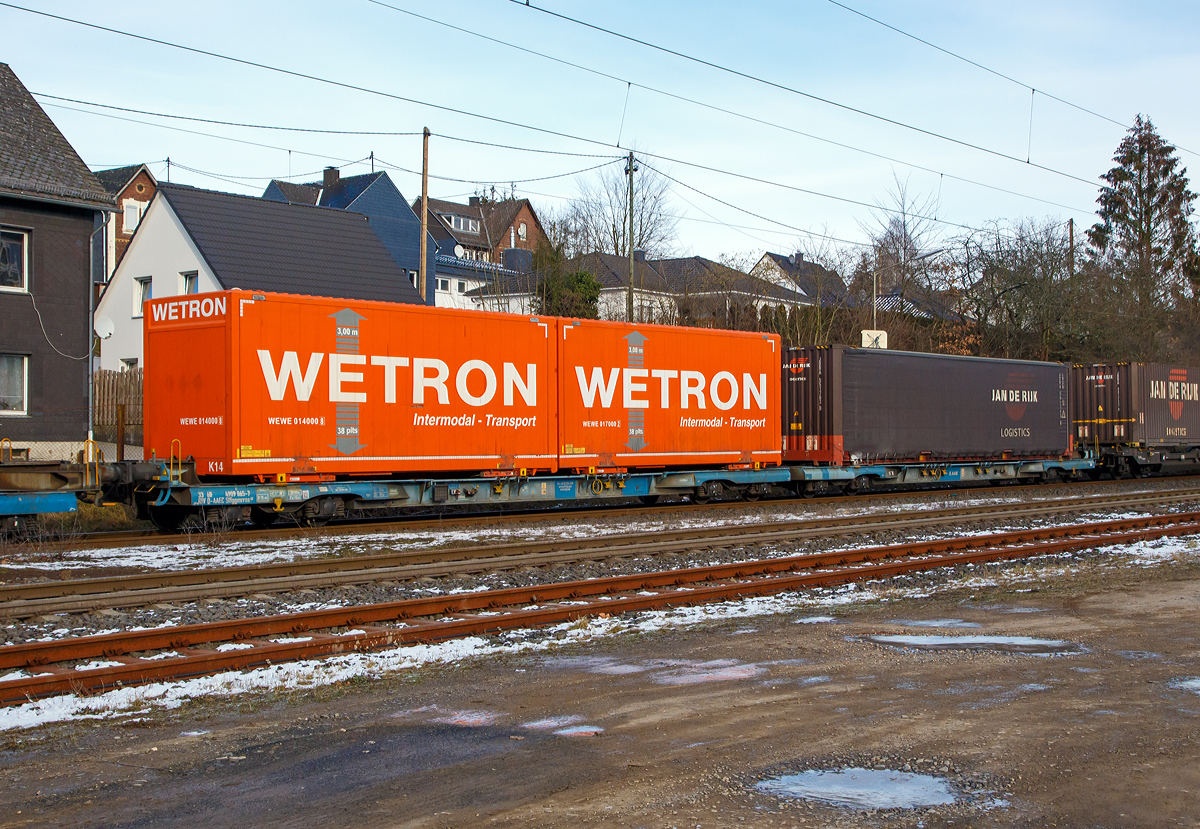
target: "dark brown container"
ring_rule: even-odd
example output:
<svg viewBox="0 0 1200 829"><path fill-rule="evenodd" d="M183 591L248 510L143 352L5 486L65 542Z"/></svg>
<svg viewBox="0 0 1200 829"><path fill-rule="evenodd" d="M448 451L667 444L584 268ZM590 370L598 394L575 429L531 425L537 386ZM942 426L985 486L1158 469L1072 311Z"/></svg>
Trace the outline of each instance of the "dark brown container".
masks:
<svg viewBox="0 0 1200 829"><path fill-rule="evenodd" d="M1067 401L1068 369L1063 364L978 358L832 346L788 349L782 362L783 440L785 462L816 463L838 465L880 462L938 462L1062 457L1070 452Z"/></svg>
<svg viewBox="0 0 1200 829"><path fill-rule="evenodd" d="M1144 363L1117 363L1109 364L1075 365L1071 371L1071 429L1077 443L1087 447L1123 446L1140 447L1184 447L1200 444L1200 369Z"/></svg>

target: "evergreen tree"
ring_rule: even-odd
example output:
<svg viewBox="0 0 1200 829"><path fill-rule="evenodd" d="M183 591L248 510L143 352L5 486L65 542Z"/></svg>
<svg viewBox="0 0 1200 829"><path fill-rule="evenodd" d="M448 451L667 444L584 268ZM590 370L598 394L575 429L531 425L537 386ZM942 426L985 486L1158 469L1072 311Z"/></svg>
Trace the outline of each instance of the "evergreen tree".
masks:
<svg viewBox="0 0 1200 829"><path fill-rule="evenodd" d="M1181 166L1174 147L1160 137L1150 121L1139 115L1118 147L1113 159L1116 165L1101 177L1104 182L1098 199L1100 220L1087 233L1098 262L1124 284L1134 339L1144 345L1138 357L1149 358L1158 352L1162 332L1169 323L1170 312L1195 281L1197 263L1195 234L1190 219L1196 194L1189 190L1186 169Z"/></svg>

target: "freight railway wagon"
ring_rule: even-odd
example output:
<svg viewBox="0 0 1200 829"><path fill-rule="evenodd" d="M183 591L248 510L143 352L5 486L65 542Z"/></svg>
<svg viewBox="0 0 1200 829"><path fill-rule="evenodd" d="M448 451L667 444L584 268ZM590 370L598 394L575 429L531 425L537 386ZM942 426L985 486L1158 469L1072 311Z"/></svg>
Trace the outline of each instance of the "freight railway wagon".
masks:
<svg viewBox="0 0 1200 829"><path fill-rule="evenodd" d="M416 306L231 291L148 301L144 314L145 362L144 423L146 452L176 470L179 486L147 495L144 505L154 519L168 525L198 509L220 516L248 506L259 521L296 509L313 524L342 513L349 503L359 507L508 499L559 500L600 495L653 496L666 492L693 493L711 479L735 491L758 485L743 474L779 465L778 338L770 335L449 310ZM667 470L692 470L671 479Z"/></svg>
<svg viewBox="0 0 1200 829"><path fill-rule="evenodd" d="M1077 445L1097 458L1099 471L1107 471L1118 477L1194 470L1200 466L1200 369L1144 363L1111 363L1071 366L1070 420Z"/></svg>
<svg viewBox="0 0 1200 829"><path fill-rule="evenodd" d="M1074 462L1068 420L1068 369L1060 364L829 346L788 349L785 353L781 373L783 454L786 464L853 469L855 487L861 489L880 483L919 482L923 480L1010 480L1014 478L1058 479L1087 467Z"/></svg>

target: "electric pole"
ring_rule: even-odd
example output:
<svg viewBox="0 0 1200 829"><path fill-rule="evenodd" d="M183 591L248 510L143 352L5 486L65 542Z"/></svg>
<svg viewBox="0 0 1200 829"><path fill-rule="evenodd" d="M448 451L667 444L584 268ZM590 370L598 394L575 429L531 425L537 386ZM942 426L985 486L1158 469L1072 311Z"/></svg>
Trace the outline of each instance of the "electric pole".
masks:
<svg viewBox="0 0 1200 829"><path fill-rule="evenodd" d="M426 126L423 130L423 151L421 201L422 205L421 218L420 259L419 264L418 289L421 300L426 301L427 259L428 210L428 155L430 131Z"/></svg>
<svg viewBox="0 0 1200 829"><path fill-rule="evenodd" d="M628 247L629 279L627 294L627 321L632 322L634 317L633 285L634 275L634 214L633 191L633 175L638 169L634 162L634 154L630 150L625 171L628 177L628 203L629 225Z"/></svg>
<svg viewBox="0 0 1200 829"><path fill-rule="evenodd" d="M1074 272L1074 221L1072 217L1069 221L1069 238L1068 261L1068 272L1069 278L1073 278Z"/></svg>

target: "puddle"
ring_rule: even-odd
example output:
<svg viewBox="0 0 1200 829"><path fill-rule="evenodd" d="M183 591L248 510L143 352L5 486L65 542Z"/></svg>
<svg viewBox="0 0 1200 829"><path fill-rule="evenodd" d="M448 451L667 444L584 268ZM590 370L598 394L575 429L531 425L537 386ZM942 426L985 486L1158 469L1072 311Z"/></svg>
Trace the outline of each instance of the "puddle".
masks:
<svg viewBox="0 0 1200 829"><path fill-rule="evenodd" d="M667 685L684 685L752 678L765 672L765 668L755 664L729 664L730 660L717 660L712 662L692 664L655 674L652 678L655 683Z"/></svg>
<svg viewBox="0 0 1200 829"><path fill-rule="evenodd" d="M483 727L493 725L506 714L486 711L469 711L456 711L450 712L440 717L432 718L431 722L442 724L469 727Z"/></svg>
<svg viewBox="0 0 1200 829"><path fill-rule="evenodd" d="M816 676L804 678L799 680L799 684L803 686L818 684L827 683L832 681L830 676L823 675L819 676Z"/></svg>
<svg viewBox="0 0 1200 829"><path fill-rule="evenodd" d="M892 624L910 627L937 628L979 628L980 624L972 622L968 622L961 619L936 619L932 620L892 620Z"/></svg>
<svg viewBox="0 0 1200 829"><path fill-rule="evenodd" d="M1175 680L1169 683L1170 687L1181 690L1189 691L1200 695L1200 678L1188 678Z"/></svg>
<svg viewBox="0 0 1200 829"><path fill-rule="evenodd" d="M779 797L813 800L833 805L861 809L911 809L953 804L957 799L948 782L941 778L928 775L897 771L850 768L838 771L826 771L812 770L762 781L753 786L757 790Z"/></svg>
<svg viewBox="0 0 1200 829"><path fill-rule="evenodd" d="M737 635L748 634L757 632L757 628L742 628L736 630L732 632L732 635Z"/></svg>
<svg viewBox="0 0 1200 829"><path fill-rule="evenodd" d="M601 727L586 725L579 725L553 731L553 734L557 736L577 737L588 736L597 736L605 730Z"/></svg>
<svg viewBox="0 0 1200 829"><path fill-rule="evenodd" d="M1132 660L1155 659L1161 659L1162 655L1157 653L1145 651L1117 651L1116 654L1124 658Z"/></svg>
<svg viewBox="0 0 1200 829"><path fill-rule="evenodd" d="M833 624L838 622L837 617L827 616L810 616L795 620L794 623L799 624Z"/></svg>
<svg viewBox="0 0 1200 829"><path fill-rule="evenodd" d="M1079 645L1063 640L1050 640L1019 636L950 636L928 635L872 635L865 637L867 641L895 647L937 651L948 650L991 651L1034 655L1079 654L1085 652Z"/></svg>
<svg viewBox="0 0 1200 829"><path fill-rule="evenodd" d="M565 715L563 716L551 717L523 724L523 727L527 729L540 730L546 730L561 729L578 723L585 719L582 715Z"/></svg>

